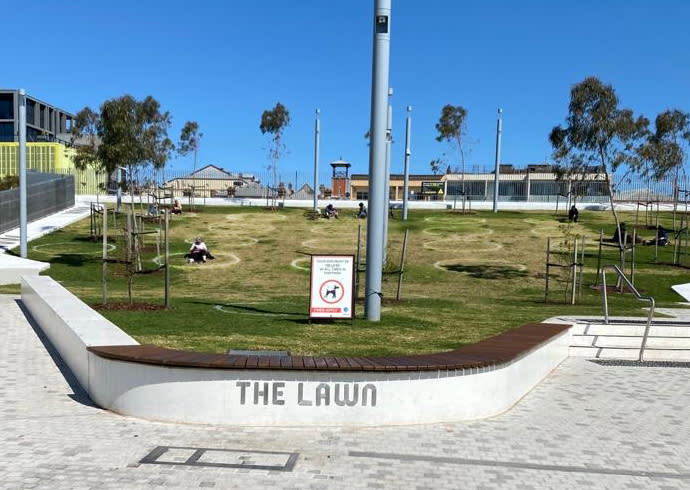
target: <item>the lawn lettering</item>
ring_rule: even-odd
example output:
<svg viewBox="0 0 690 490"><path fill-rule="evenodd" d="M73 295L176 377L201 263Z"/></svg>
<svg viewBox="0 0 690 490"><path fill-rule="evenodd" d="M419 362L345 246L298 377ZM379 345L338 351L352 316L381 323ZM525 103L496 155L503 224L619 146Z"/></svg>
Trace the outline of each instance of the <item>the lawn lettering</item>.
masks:
<svg viewBox="0 0 690 490"><path fill-rule="evenodd" d="M375 407L377 403L377 390L374 384L369 383L362 386L358 383L320 383L315 386L299 382L297 386L297 396L295 400L290 402L300 406L313 406L317 407L324 406L338 406L342 407L367 406ZM236 386L239 390L239 400L241 405L273 405L277 406L286 405L285 382L236 381Z"/></svg>

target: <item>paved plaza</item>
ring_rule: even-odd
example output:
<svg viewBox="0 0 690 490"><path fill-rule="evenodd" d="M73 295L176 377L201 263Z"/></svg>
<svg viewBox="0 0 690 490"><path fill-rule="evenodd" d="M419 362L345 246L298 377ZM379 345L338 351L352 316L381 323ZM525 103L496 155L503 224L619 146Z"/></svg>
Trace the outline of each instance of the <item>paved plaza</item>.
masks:
<svg viewBox="0 0 690 490"><path fill-rule="evenodd" d="M27 321L16 296L0 295L0 324L4 329L0 350L0 489L40 489L261 488L290 489L363 488L504 489L690 489L690 368L602 366L584 359L570 358L509 412L487 420L419 426L355 429L330 428L298 429L200 426L152 422L118 415L95 408L39 332Z"/></svg>

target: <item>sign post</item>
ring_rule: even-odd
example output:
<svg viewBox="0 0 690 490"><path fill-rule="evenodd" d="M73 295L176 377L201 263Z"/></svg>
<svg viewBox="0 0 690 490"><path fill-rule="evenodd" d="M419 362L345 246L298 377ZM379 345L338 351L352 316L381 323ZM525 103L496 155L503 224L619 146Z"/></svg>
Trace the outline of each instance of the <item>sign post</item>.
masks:
<svg viewBox="0 0 690 490"><path fill-rule="evenodd" d="M325 318L330 319L354 319L354 255L312 255L311 260L310 296L309 319Z"/></svg>

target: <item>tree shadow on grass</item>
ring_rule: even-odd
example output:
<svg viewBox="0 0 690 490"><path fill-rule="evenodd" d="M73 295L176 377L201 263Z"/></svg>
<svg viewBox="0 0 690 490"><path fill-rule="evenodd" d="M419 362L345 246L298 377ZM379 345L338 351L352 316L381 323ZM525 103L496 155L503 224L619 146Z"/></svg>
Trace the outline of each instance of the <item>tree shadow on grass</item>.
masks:
<svg viewBox="0 0 690 490"><path fill-rule="evenodd" d="M235 313L251 315L272 317L295 316L303 316L304 312L284 311L276 311L254 306L232 303L223 303L204 301L191 301L192 304L208 305L213 307L218 310L229 313Z"/></svg>
<svg viewBox="0 0 690 490"><path fill-rule="evenodd" d="M450 264L441 266L450 272L465 273L474 278L487 279L510 279L528 276L526 270L520 270L510 266L490 265L483 264L473 265Z"/></svg>
<svg viewBox="0 0 690 490"><path fill-rule="evenodd" d="M90 262L94 262L97 260L92 256L81 254L76 254L64 253L62 254L58 254L54 256L50 259L50 263L60 264L65 265L72 267L80 267Z"/></svg>

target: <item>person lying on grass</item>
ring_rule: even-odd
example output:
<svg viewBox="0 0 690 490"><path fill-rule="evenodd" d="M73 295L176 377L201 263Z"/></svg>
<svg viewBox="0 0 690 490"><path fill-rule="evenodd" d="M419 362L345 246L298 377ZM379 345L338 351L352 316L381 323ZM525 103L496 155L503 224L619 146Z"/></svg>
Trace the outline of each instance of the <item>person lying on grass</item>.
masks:
<svg viewBox="0 0 690 490"><path fill-rule="evenodd" d="M216 258L211 254L206 245L202 240L201 237L196 237L190 249L189 253L185 255L185 257L189 263L193 263L197 262L204 263L209 259L212 260Z"/></svg>

